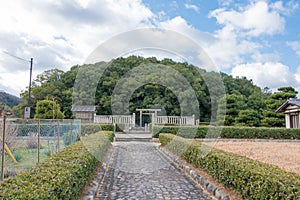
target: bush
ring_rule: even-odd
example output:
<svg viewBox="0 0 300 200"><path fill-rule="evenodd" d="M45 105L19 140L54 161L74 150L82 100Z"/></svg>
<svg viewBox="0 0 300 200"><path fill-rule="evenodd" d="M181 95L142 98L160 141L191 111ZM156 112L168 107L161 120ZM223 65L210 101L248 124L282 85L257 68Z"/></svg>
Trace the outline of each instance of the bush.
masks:
<svg viewBox="0 0 300 200"><path fill-rule="evenodd" d="M20 162L23 156L21 155L23 154L17 153L15 154L13 154L15 159L16 159L17 162Z"/></svg>
<svg viewBox="0 0 300 200"><path fill-rule="evenodd" d="M85 145L81 141L73 144L65 148L60 152L50 157L49 159L26 172L21 173L12 178L6 180L0 184L0 199L78 199L81 192L87 182L92 176L95 169L99 162L87 149ZM111 144L108 140L102 140L103 137L107 138L107 136L102 133L92 134L94 143L91 144L99 157L103 157ZM101 140L95 141L96 137Z"/></svg>
<svg viewBox="0 0 300 200"><path fill-rule="evenodd" d="M210 129L210 137L232 138L243 139L300 139L300 129L275 128L259 127L234 127L226 126L222 127L212 126L184 126L180 127L176 126L154 126L153 133L155 133L153 137L159 137L159 133L169 133L178 135L187 138L205 138L209 129ZM197 134L192 135L193 131Z"/></svg>
<svg viewBox="0 0 300 200"><path fill-rule="evenodd" d="M300 176L295 173L287 172L275 166L250 159L245 157L215 149L211 149L210 153L206 157L201 157L201 148L208 147L198 142L192 142L182 138L169 134L160 134L159 137L161 144L176 154L181 155L188 162L193 164L198 167L206 170L211 175L226 186L234 188L237 191L246 199L299 199L300 195ZM188 147L182 154L182 146L188 145Z"/></svg>
<svg viewBox="0 0 300 200"><path fill-rule="evenodd" d="M101 131L113 131L114 129L114 128L113 124L104 124L88 123L85 123L81 124L81 135L87 135L95 133ZM116 131L122 131L117 125L116 127Z"/></svg>

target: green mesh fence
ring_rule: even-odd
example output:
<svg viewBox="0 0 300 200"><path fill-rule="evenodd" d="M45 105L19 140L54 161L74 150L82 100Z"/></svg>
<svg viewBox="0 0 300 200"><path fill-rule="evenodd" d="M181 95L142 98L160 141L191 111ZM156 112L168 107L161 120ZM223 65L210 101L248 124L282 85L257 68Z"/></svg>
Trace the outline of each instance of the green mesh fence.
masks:
<svg viewBox="0 0 300 200"><path fill-rule="evenodd" d="M28 170L39 162L41 162L47 159L52 155L63 149L65 147L77 141L80 136L80 130L81 120L71 120L67 119L63 120L40 120L36 119L32 120L20 119L7 119L5 125L5 145L4 168L3 172L5 178L12 176L19 172ZM2 151L3 119L0 119L0 133L1 153ZM2 167L2 159L0 159L1 165Z"/></svg>

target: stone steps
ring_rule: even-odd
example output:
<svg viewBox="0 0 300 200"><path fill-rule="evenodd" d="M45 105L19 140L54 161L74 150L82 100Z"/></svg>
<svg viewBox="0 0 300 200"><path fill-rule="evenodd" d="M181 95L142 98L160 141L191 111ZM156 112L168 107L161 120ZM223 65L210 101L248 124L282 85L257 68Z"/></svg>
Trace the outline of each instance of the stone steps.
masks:
<svg viewBox="0 0 300 200"><path fill-rule="evenodd" d="M113 141L118 142L133 142L131 141L140 142L149 142L153 139L151 138L115 138L115 140Z"/></svg>
<svg viewBox="0 0 300 200"><path fill-rule="evenodd" d="M124 142L137 141L146 142L150 142L152 139L152 134L149 132L137 132L131 133L133 132L128 132L126 133L117 133L116 132L114 141L116 142L120 141Z"/></svg>

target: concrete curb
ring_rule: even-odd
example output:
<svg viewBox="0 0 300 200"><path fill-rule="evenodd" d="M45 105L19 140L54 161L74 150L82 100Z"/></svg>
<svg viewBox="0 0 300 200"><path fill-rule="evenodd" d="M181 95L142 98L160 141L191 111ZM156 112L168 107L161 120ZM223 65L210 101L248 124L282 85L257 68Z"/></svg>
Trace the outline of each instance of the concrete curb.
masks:
<svg viewBox="0 0 300 200"><path fill-rule="evenodd" d="M186 173L190 175L194 181L202 186L208 193L214 197L219 200L230 200L230 197L223 192L223 191L213 184L208 182L206 178L200 176L197 172L193 170L178 159L178 157L168 151L163 147L160 146L158 149L162 154L170 159L182 170Z"/></svg>
<svg viewBox="0 0 300 200"><path fill-rule="evenodd" d="M106 155L103 162L101 164L101 168L97 171L92 180L94 181L90 182L83 193L82 197L79 199L84 200L94 200L97 194L97 192L103 179L104 179L107 168L109 167L110 159L111 158L113 153L113 149L112 146L111 146Z"/></svg>

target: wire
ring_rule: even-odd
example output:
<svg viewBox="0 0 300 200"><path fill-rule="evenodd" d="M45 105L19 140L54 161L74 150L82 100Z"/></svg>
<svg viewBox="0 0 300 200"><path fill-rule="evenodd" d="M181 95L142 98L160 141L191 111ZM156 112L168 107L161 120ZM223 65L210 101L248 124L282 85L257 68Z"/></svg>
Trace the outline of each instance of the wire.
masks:
<svg viewBox="0 0 300 200"><path fill-rule="evenodd" d="M14 55L6 51L1 51L4 53L10 56L23 61L30 62L30 61L22 58Z"/></svg>

